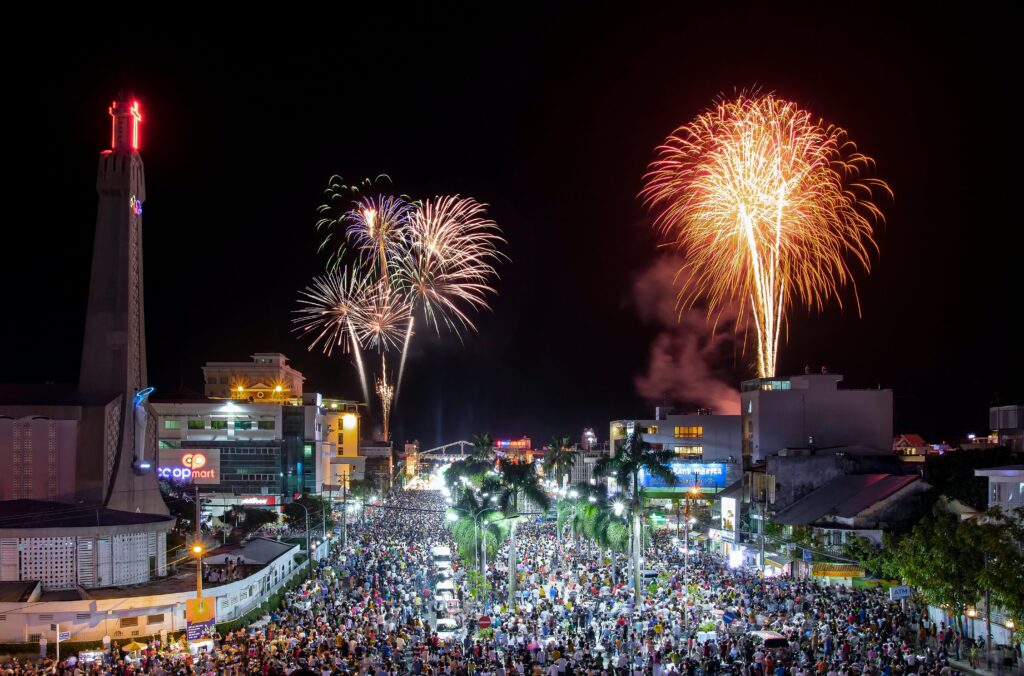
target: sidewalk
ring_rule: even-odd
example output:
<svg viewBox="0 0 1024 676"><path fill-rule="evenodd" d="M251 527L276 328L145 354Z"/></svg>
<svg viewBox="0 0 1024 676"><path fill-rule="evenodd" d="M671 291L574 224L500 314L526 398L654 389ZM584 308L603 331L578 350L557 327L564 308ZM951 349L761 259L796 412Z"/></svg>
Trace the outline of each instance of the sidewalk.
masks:
<svg viewBox="0 0 1024 676"><path fill-rule="evenodd" d="M948 660L950 666L964 674L970 674L974 676L1024 676L1024 666L1019 659L1014 667L1006 667L1002 666L1001 662L997 663L997 660L993 660L993 664L991 669L984 667L984 659L982 658L980 667L972 667L967 661L951 659Z"/></svg>

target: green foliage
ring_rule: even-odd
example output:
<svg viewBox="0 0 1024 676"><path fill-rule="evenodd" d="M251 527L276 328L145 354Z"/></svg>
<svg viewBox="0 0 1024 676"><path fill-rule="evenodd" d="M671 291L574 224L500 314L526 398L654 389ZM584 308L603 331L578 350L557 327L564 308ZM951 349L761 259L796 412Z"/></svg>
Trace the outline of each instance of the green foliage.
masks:
<svg viewBox="0 0 1024 676"><path fill-rule="evenodd" d="M676 484L676 478L668 465L675 457L672 451L656 450L643 440L641 435L634 432L628 436L616 456L603 458L595 465L594 474L598 477L614 477L620 487L632 487L632 501L639 506L641 499L641 492L638 481L639 473L642 471L662 479L670 486Z"/></svg>
<svg viewBox="0 0 1024 676"><path fill-rule="evenodd" d="M229 524L237 523L244 536L254 532L268 525L278 521L279 515L274 511L236 505L229 510L225 515L224 521Z"/></svg>
<svg viewBox="0 0 1024 676"><path fill-rule="evenodd" d="M557 483L561 486L563 479L569 472L573 466L579 454L572 447L571 439L567 436L554 436L544 454L544 465L547 472L557 479Z"/></svg>
<svg viewBox="0 0 1024 676"><path fill-rule="evenodd" d="M326 525L328 530L332 529L335 525L330 502L324 497L304 493L300 499L285 505L283 510L288 527L295 530L305 530L307 513L299 503L308 509L309 526L310 532L318 532L323 522L323 518L326 517Z"/></svg>
<svg viewBox="0 0 1024 676"><path fill-rule="evenodd" d="M911 533L899 539L887 552L882 567L884 572L890 573L919 588L930 603L952 609L958 613L978 601L982 594L978 574L986 563L972 522L963 522L955 515L942 510L937 510L915 526Z"/></svg>

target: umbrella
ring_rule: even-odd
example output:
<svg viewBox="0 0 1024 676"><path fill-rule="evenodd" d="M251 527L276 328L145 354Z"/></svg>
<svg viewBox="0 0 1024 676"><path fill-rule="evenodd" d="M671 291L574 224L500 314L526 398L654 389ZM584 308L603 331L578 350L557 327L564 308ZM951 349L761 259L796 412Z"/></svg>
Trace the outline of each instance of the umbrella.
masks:
<svg viewBox="0 0 1024 676"><path fill-rule="evenodd" d="M122 645L122 649L129 652L136 652L147 649L148 645L147 644L138 642L133 640L133 641L123 646Z"/></svg>

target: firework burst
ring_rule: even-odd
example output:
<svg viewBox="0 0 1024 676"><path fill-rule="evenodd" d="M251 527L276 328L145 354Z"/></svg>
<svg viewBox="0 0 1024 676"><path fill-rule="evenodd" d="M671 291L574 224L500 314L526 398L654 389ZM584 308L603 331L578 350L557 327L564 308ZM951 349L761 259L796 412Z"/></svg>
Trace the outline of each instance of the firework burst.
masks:
<svg viewBox="0 0 1024 676"><path fill-rule="evenodd" d="M843 129L817 120L797 105L769 94L720 101L715 107L675 131L658 150L660 156L650 167L641 196L656 211L655 226L684 253L685 283L679 295L680 312L703 298L707 303L709 316L718 314L729 302L738 302L742 309L738 323L752 321L757 337L759 377L774 376L781 330L789 307L795 302L819 309L829 300L837 299L844 285L854 286L849 259L869 271L874 225L884 217L873 201L876 192L892 193L884 182L865 176L875 167L872 159L858 152Z"/></svg>
<svg viewBox="0 0 1024 676"><path fill-rule="evenodd" d="M382 352L399 345L406 326L412 316L409 301L403 296L392 291L382 282L375 282L373 291L367 298L361 313L361 321L354 327L361 343Z"/></svg>

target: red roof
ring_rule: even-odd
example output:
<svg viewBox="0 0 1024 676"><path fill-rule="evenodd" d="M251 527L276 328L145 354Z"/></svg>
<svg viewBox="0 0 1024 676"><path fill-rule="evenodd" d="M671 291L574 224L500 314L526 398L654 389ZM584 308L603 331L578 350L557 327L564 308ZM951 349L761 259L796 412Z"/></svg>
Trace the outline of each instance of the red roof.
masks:
<svg viewBox="0 0 1024 676"><path fill-rule="evenodd" d="M903 434L898 437L894 438L894 444L898 444L902 438L909 446L917 447L929 445L922 437L916 434Z"/></svg>

